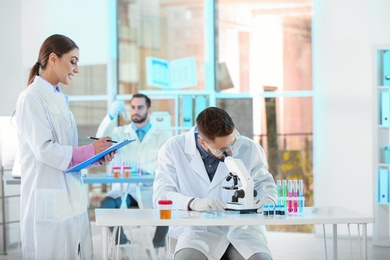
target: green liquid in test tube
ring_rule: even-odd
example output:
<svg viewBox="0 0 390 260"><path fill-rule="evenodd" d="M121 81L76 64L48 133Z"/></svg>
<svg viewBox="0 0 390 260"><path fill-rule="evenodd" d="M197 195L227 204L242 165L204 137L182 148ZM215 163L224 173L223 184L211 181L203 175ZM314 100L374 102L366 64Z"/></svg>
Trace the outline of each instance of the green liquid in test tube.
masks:
<svg viewBox="0 0 390 260"><path fill-rule="evenodd" d="M287 182L286 180L282 180L282 193L284 200L283 199L283 204L285 207L286 209L287 207Z"/></svg>
<svg viewBox="0 0 390 260"><path fill-rule="evenodd" d="M277 198L278 204L282 205L283 201L281 200L282 194L281 180L277 180Z"/></svg>

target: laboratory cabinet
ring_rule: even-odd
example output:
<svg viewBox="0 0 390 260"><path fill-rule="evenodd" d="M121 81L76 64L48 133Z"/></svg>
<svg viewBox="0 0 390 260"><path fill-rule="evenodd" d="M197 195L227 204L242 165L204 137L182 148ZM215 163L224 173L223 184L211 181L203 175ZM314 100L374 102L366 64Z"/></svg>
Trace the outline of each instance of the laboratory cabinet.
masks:
<svg viewBox="0 0 390 260"><path fill-rule="evenodd" d="M378 246L390 246L390 170L390 44L387 46L374 46L373 51L373 57L374 69L373 73L374 87L374 117L373 146L374 155L373 162L374 203L373 205L375 221L373 228L373 245Z"/></svg>

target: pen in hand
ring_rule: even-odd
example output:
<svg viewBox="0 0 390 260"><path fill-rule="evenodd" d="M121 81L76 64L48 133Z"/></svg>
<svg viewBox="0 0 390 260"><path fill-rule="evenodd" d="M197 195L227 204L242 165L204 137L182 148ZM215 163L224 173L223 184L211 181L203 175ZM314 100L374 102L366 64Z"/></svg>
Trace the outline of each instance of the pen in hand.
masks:
<svg viewBox="0 0 390 260"><path fill-rule="evenodd" d="M95 137L87 136L87 138L95 140L99 140L99 138ZM116 141L110 140L106 140L107 142L116 143L118 142Z"/></svg>

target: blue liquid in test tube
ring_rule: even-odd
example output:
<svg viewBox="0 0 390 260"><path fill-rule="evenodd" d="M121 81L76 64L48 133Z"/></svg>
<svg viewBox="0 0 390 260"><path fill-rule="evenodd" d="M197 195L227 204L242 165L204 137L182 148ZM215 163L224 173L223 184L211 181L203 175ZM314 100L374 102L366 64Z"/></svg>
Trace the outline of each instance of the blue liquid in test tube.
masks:
<svg viewBox="0 0 390 260"><path fill-rule="evenodd" d="M304 204L304 197L303 193L304 192L303 188L304 190L303 180L299 180L299 197L301 200L299 202L299 212L301 213L303 212Z"/></svg>
<svg viewBox="0 0 390 260"><path fill-rule="evenodd" d="M268 204L264 204L263 207L263 215L267 217L269 212L268 209L269 211Z"/></svg>

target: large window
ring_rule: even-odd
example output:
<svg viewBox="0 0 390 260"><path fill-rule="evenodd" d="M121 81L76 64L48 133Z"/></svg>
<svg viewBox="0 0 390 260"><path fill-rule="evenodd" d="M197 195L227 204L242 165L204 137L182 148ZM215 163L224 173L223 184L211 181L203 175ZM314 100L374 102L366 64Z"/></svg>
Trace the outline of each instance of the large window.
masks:
<svg viewBox="0 0 390 260"><path fill-rule="evenodd" d="M252 137L262 145L267 154L270 171L276 180L303 179L306 191L306 206L313 205L312 188L313 181L312 162L312 96L311 39L311 0L288 1L248 0L237 1L225 0L219 0L214 11L217 23L215 46L218 105L228 111L235 120L238 129L244 134ZM296 227L271 227L270 229L286 229L298 231L308 231L311 227Z"/></svg>
<svg viewBox="0 0 390 260"><path fill-rule="evenodd" d="M103 65L85 66L74 82L69 91L71 95L71 106L78 123L81 143L86 142L85 137L93 134L107 111L107 107L114 98L125 100L127 107L132 94L140 91L152 97L152 107L154 118L165 117L164 127L171 129L177 134L187 131L193 126L197 113L207 106L218 106L225 109L233 118L239 131L262 145L266 151L270 171L276 179L303 179L305 183L306 206L313 205L312 134L312 108L311 23L312 13L311 0L245 0L237 1L229 0L209 1L197 0L193 1L177 0L117 0L117 57L116 75L109 75L110 70ZM117 86L110 88L107 78L117 78ZM129 123L124 118L120 117L118 124ZM93 94L92 98L87 96Z"/></svg>
<svg viewBox="0 0 390 260"><path fill-rule="evenodd" d="M194 116L199 109L209 105L209 93L205 92L204 27L204 9L202 1L159 1L155 0L139 1L132 1L118 0L118 85L117 94L125 99L130 99L127 95L138 92L142 92L149 95L152 100L152 109L156 112L168 112L170 119L170 127L177 133L188 130L194 123ZM189 82L182 82L188 80L188 75L193 76L195 80ZM155 80L156 84L149 83L151 78ZM122 118L120 123L125 123Z"/></svg>

